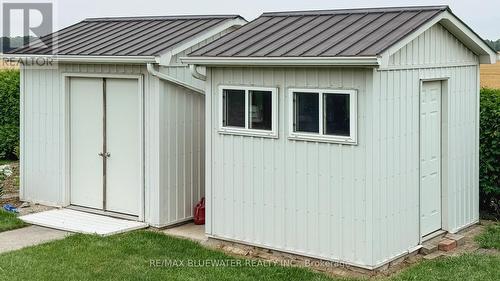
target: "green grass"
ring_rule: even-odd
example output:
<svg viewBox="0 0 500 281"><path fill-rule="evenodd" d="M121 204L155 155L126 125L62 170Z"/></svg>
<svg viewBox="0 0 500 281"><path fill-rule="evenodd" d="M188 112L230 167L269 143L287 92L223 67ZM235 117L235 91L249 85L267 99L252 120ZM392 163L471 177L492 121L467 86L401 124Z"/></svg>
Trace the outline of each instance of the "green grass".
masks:
<svg viewBox="0 0 500 281"><path fill-rule="evenodd" d="M324 275L301 268L288 268L276 266L264 267L235 266L231 267L196 267L180 266L150 267L150 260L179 260L186 263L190 260L198 261L209 260L236 260L220 252L207 249L193 242L170 237L163 234L146 231L137 231L131 233L106 237L79 234L71 236L65 239L0 255L0 280L132 280L269 280L330 280Z"/></svg>
<svg viewBox="0 0 500 281"><path fill-rule="evenodd" d="M476 240L482 248L488 248L500 250L500 224L496 223L497 224L492 224L487 226L485 231L481 234L475 237Z"/></svg>
<svg viewBox="0 0 500 281"><path fill-rule="evenodd" d="M245 260L232 258L223 253L205 248L196 243L171 237L158 233L147 231L137 231L129 233L107 237L77 234L64 239L0 255L0 280L151 280L284 280L288 281L299 280L355 280L353 279L332 279L322 274L313 272L304 268L272 266L245 266ZM388 278L380 277L375 278L376 281L426 280L478 280L483 281L500 280L500 256L467 254L462 256L443 258L422 262ZM190 261L208 261L239 261L244 265L220 267L213 266L193 267L187 266ZM150 266L151 261L173 261L177 261L177 266Z"/></svg>
<svg viewBox="0 0 500 281"><path fill-rule="evenodd" d="M395 276L389 279L392 281L422 280L465 280L469 281L473 280L490 281L488 280L495 281L500 280L500 256L471 254L466 254L461 256L441 258L434 260L427 260L422 262L417 265L410 268Z"/></svg>
<svg viewBox="0 0 500 281"><path fill-rule="evenodd" d="M24 222L17 218L17 214L9 213L3 210L0 210L0 232L20 228L25 226L26 225Z"/></svg>

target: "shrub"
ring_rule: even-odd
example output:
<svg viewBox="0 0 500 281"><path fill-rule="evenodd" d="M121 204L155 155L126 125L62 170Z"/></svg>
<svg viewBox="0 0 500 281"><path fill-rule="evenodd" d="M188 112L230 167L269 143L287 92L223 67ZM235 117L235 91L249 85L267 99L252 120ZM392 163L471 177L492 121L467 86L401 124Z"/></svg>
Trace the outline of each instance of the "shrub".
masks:
<svg viewBox="0 0 500 281"><path fill-rule="evenodd" d="M480 201L481 209L499 217L500 193L500 89L481 89L480 110Z"/></svg>
<svg viewBox="0 0 500 281"><path fill-rule="evenodd" d="M20 82L18 70L4 70L0 72L0 159L15 159L15 149L19 142L19 100L20 96L19 85Z"/></svg>

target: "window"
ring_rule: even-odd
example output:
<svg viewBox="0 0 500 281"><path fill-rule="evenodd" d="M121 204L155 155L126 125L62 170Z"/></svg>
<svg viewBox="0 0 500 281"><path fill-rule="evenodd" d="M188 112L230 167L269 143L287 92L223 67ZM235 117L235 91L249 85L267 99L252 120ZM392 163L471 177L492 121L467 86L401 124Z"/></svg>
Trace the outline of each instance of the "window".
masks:
<svg viewBox="0 0 500 281"><path fill-rule="evenodd" d="M264 136L273 137L277 137L277 88L250 87L222 86L220 88L221 105L220 124L220 132L234 134Z"/></svg>
<svg viewBox="0 0 500 281"><path fill-rule="evenodd" d="M291 89L289 94L290 112L290 138L310 140L349 143L356 144L356 97L356 90L334 90L302 89Z"/></svg>

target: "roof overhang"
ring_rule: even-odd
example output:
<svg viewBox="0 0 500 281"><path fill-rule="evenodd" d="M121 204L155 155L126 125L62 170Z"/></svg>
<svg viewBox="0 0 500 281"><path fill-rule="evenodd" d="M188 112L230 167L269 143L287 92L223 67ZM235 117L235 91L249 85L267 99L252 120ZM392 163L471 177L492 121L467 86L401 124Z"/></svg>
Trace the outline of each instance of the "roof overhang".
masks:
<svg viewBox="0 0 500 281"><path fill-rule="evenodd" d="M479 62L482 64L494 64L497 60L497 53L488 45L482 40L483 39L461 20L452 13L451 11L447 10L438 15L428 22L417 29L409 35L390 47L381 54L381 69L388 66L390 56L398 51L403 47L419 36L434 25L439 23L444 27L473 52L479 57Z"/></svg>
<svg viewBox="0 0 500 281"><path fill-rule="evenodd" d="M93 56L71 55L42 55L20 54L1 54L2 59L14 60L20 63L27 62L35 62L39 59L44 60L50 60L55 62L66 63L101 63L105 64L107 63L111 64L118 63L137 64L154 63L158 61L157 57L153 56Z"/></svg>
<svg viewBox="0 0 500 281"><path fill-rule="evenodd" d="M181 62L192 65L215 66L366 66L375 67L380 64L380 58L376 57L182 57Z"/></svg>

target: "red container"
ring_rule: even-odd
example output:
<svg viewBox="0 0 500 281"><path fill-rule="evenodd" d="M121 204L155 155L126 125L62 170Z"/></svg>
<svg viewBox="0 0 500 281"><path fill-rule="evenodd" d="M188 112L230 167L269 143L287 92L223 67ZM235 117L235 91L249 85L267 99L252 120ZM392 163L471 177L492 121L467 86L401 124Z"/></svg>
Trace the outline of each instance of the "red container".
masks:
<svg viewBox="0 0 500 281"><path fill-rule="evenodd" d="M205 198L203 197L196 205L194 209L194 223L197 225L204 225L205 223Z"/></svg>

